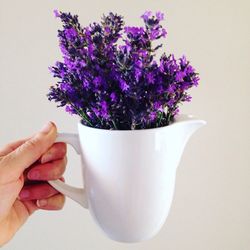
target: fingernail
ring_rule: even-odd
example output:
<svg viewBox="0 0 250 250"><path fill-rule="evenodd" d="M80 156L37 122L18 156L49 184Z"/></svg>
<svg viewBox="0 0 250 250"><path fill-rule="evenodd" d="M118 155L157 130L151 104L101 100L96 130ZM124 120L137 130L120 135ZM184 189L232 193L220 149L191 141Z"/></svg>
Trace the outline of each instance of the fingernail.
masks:
<svg viewBox="0 0 250 250"><path fill-rule="evenodd" d="M29 197L30 196L30 192L27 190L22 190L19 194L19 198L21 199L25 199Z"/></svg>
<svg viewBox="0 0 250 250"><path fill-rule="evenodd" d="M53 125L52 122L48 122L46 125L45 124L41 130L42 133L47 133L45 134L49 133L52 128Z"/></svg>
<svg viewBox="0 0 250 250"><path fill-rule="evenodd" d="M28 179L33 180L39 180L40 178L40 172L37 170L33 170L35 171L30 171L27 176L28 176Z"/></svg>
<svg viewBox="0 0 250 250"><path fill-rule="evenodd" d="M41 200L37 200L37 206L39 207L43 207L47 205L48 204L47 200L43 199Z"/></svg>

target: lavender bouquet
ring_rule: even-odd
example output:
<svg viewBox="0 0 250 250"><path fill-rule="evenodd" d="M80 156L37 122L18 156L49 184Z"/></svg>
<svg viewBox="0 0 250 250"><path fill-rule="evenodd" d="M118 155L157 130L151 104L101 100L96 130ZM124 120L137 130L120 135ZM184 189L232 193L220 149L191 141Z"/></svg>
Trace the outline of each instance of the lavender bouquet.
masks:
<svg viewBox="0 0 250 250"><path fill-rule="evenodd" d="M157 50L162 47L162 44L154 45L154 41L166 37L167 32L160 23L164 18L163 13L157 11L155 15L150 11L145 12L141 17L144 23L144 27L134 27L124 26L123 17L112 12L102 17L100 23L95 22L86 27L81 26L76 15L54 11L56 17L60 18L63 24L63 29L58 31L60 47L63 57L63 62L57 62L50 69L54 77L59 79L55 86L51 86L47 99L56 101L59 107L65 106L65 110L71 114L80 115L82 124L95 128L123 130L144 129L165 126L170 124L178 113L180 103L191 101L191 97L187 92L188 88L198 85L199 78L197 73L184 56L176 60L173 54L167 55L163 53L159 60L155 60Z"/></svg>

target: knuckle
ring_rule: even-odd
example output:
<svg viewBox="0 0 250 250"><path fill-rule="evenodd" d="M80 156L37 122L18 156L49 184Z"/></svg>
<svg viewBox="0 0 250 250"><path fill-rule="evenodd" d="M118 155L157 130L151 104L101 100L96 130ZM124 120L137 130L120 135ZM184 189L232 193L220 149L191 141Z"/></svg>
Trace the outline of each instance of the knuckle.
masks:
<svg viewBox="0 0 250 250"><path fill-rule="evenodd" d="M54 170L52 174L51 172L51 177L50 178L55 180L61 177L62 175L61 171L55 170Z"/></svg>
<svg viewBox="0 0 250 250"><path fill-rule="evenodd" d="M60 178L63 174L65 170L66 166L64 158L63 160L58 161L56 164L52 173L52 177L56 179Z"/></svg>
<svg viewBox="0 0 250 250"><path fill-rule="evenodd" d="M27 146L25 147L34 148L35 148L38 142L38 139L36 138L34 138L32 139L28 141L27 141L25 145Z"/></svg>
<svg viewBox="0 0 250 250"><path fill-rule="evenodd" d="M59 159L63 158L66 154L67 152L66 145L63 143L55 143L46 153L46 157L53 159Z"/></svg>
<svg viewBox="0 0 250 250"><path fill-rule="evenodd" d="M27 149L34 153L34 154L41 155L43 152L42 147L39 146L40 142L40 139L38 138L34 138L30 140L25 143L23 147L17 148L20 150Z"/></svg>
<svg viewBox="0 0 250 250"><path fill-rule="evenodd" d="M0 167L0 184L6 184L4 183L8 182L8 172L6 171L9 167L11 164L12 158L13 160L13 156L14 155L10 154L6 156L1 158Z"/></svg>
<svg viewBox="0 0 250 250"><path fill-rule="evenodd" d="M15 149L12 144L13 143L8 143L5 147L5 148L11 150L9 151L13 151Z"/></svg>
<svg viewBox="0 0 250 250"><path fill-rule="evenodd" d="M7 154L9 155L0 158L0 172L2 168L9 165L10 162L13 156L11 155L13 154Z"/></svg>

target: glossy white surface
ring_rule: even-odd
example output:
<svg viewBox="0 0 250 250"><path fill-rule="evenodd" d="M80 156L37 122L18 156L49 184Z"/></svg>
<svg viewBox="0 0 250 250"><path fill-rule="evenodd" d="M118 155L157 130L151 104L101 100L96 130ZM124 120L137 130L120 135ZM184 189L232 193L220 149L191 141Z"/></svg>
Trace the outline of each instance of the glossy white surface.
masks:
<svg viewBox="0 0 250 250"><path fill-rule="evenodd" d="M196 119L186 115L180 115L174 123L168 126L154 129L118 131L120 130L104 130L87 127L79 123L78 128L83 166L85 189L76 189L65 184L59 181L49 183L66 195L79 203L84 207L88 207L95 221L100 227L111 239L124 242L139 242L150 238L156 234L161 228L165 221L169 212L172 201L174 190L176 169L180 160L183 150L190 136L199 128L205 124L205 121ZM64 141L73 145L77 152L79 152L78 136L70 134L60 134L57 141Z"/></svg>

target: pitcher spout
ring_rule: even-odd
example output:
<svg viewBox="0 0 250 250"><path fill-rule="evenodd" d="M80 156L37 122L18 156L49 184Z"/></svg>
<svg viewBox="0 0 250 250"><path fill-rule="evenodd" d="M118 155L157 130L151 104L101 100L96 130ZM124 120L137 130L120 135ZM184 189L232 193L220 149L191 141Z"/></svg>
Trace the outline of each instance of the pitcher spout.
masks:
<svg viewBox="0 0 250 250"><path fill-rule="evenodd" d="M184 149L192 134L200 128L206 125L206 121L199 119L198 119L191 115L183 115L183 114L178 116L175 120L169 127L168 141L172 143L170 148L172 157L172 162L175 162L175 165L177 169L177 167L181 158Z"/></svg>
<svg viewBox="0 0 250 250"><path fill-rule="evenodd" d="M206 125L206 121L199 119L198 119L191 115L184 115L182 114L177 117L174 124L177 125L183 126L183 128L182 130L187 140L195 131L196 131L200 128Z"/></svg>

